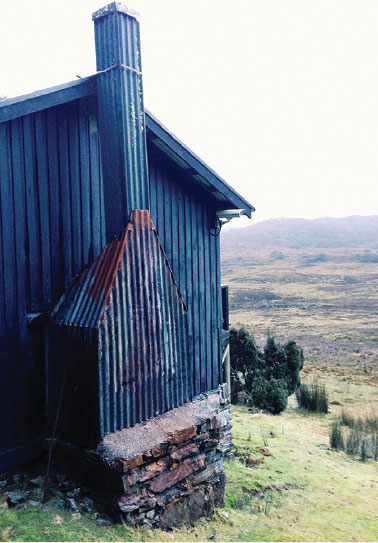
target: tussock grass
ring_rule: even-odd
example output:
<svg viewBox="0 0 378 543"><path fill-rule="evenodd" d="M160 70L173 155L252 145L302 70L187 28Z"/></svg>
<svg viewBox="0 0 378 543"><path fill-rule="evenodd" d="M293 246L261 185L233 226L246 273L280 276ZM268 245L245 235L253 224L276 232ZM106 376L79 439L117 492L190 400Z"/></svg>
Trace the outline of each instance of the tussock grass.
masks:
<svg viewBox="0 0 378 543"><path fill-rule="evenodd" d="M332 423L330 437L330 447L336 450L344 450L345 448L344 439L342 430L340 422L337 420Z"/></svg>
<svg viewBox="0 0 378 543"><path fill-rule="evenodd" d="M302 383L295 393L297 401L299 407L307 410L312 412L328 414L329 406L328 396L325 385L317 381L313 381L308 383Z"/></svg>
<svg viewBox="0 0 378 543"><path fill-rule="evenodd" d="M330 431L330 447L336 450L344 450L350 456L360 456L361 460L365 462L367 458L372 458L378 461L378 415L376 411L373 407L362 413L353 411L351 408L344 405L339 418L333 422Z"/></svg>
<svg viewBox="0 0 378 543"><path fill-rule="evenodd" d="M362 414L356 413L348 406L344 405L342 411L341 416L341 420L342 424L351 428L359 429L361 432L374 433L378 433L378 413L374 407L369 407L371 408Z"/></svg>

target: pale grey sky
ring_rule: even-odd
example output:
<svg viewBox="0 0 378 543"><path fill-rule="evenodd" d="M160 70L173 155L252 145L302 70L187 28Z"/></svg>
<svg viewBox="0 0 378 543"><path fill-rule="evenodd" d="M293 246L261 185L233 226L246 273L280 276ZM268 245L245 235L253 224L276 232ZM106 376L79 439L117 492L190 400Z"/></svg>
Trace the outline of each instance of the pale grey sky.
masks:
<svg viewBox="0 0 378 543"><path fill-rule="evenodd" d="M256 207L255 220L277 217L300 217L339 216L378 214L378 1L372 0L133 0L125 3L141 13L142 54L144 78L145 104L158 118ZM106 4L106 0L19 0L12 2L2 2L0 22L0 93L10 97L75 79L77 74L85 77L95 71L92 12Z"/></svg>

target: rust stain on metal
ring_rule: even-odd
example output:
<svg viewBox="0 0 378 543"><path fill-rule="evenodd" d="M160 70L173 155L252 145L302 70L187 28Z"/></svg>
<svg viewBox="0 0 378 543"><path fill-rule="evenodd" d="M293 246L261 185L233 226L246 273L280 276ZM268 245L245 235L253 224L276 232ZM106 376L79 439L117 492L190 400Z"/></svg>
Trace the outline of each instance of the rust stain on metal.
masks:
<svg viewBox="0 0 378 543"><path fill-rule="evenodd" d="M191 377L189 368L191 356L188 335L187 310L152 221L147 210L136 210L131 213L130 222L124 230L120 239L115 239L108 244L96 261L79 275L58 304L53 316L54 325L59 331L65 329L77 351L70 353L70 345L65 346L67 360L74 359L81 368L85 364L87 353L94 351L90 348L95 342L98 355L98 377L101 435L128 427L178 406L192 399ZM83 382L74 384L78 388L87 386L82 374Z"/></svg>

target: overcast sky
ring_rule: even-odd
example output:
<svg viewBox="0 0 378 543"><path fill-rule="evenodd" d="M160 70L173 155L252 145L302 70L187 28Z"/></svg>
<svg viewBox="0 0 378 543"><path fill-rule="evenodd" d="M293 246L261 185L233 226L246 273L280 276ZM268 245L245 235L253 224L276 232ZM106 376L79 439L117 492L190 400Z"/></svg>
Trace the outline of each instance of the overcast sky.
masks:
<svg viewBox="0 0 378 543"><path fill-rule="evenodd" d="M277 217L316 217L378 214L378 2L373 0L131 0L126 5L140 12L145 100L146 107L257 208L255 220ZM13 2L2 2L0 21L0 94L10 97L69 81L95 72L95 63L92 12L106 4L106 0L18 0Z"/></svg>

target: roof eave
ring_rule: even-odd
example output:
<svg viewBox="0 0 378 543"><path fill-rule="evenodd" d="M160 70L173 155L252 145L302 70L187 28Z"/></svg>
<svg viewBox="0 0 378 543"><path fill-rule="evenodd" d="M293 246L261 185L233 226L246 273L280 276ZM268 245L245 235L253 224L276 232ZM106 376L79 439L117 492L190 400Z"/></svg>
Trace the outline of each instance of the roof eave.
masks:
<svg viewBox="0 0 378 543"><path fill-rule="evenodd" d="M77 99L96 94L97 90L96 75L87 77L63 84L13 98L7 99L0 102L0 123L12 120L20 116L28 115L47 108L63 104Z"/></svg>
<svg viewBox="0 0 378 543"><path fill-rule="evenodd" d="M247 201L239 194L223 179L202 160L171 132L147 110L145 110L147 131L149 130L158 138L182 161L188 165L188 169L193 169L206 179L212 187L213 187L227 199L233 209L244 209L244 213L249 219L255 210L254 206Z"/></svg>
<svg viewBox="0 0 378 543"><path fill-rule="evenodd" d="M146 126L148 131L163 144L171 157L175 157L176 161L189 171L193 169L196 173L195 182L203 184L214 196L217 192L231 208L244 210L244 215L250 218L255 208L239 194L223 179L194 153L153 115L146 109ZM97 94L97 78L95 74L91 76L17 97L0 101L0 123L9 121L21 116L31 114L44 109L60 105L74 100Z"/></svg>

